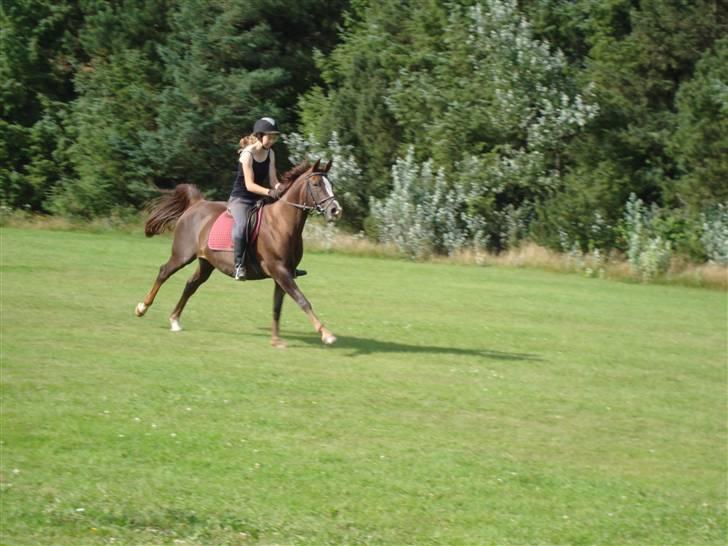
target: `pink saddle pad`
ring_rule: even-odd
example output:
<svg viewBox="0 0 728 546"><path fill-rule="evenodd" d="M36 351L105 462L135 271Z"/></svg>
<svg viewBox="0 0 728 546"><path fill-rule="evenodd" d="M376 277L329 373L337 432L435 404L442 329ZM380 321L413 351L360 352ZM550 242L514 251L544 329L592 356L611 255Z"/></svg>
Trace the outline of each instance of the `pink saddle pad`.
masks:
<svg viewBox="0 0 728 546"><path fill-rule="evenodd" d="M234 224L234 220L228 212L224 211L217 218L208 236L208 247L213 250L222 251L233 251L232 230ZM253 230L249 237L249 245L253 243L257 238L262 222L262 213L263 207L257 208L257 217L255 220Z"/></svg>
<svg viewBox="0 0 728 546"><path fill-rule="evenodd" d="M220 214L213 225L208 237L208 247L213 250L224 251L233 251L232 230L234 221L227 211Z"/></svg>

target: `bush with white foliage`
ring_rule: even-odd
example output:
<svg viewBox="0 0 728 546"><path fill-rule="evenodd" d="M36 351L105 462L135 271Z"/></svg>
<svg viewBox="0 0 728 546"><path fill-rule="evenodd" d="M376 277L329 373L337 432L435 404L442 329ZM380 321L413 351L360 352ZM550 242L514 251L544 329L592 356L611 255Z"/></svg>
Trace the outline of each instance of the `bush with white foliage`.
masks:
<svg viewBox="0 0 728 546"><path fill-rule="evenodd" d="M672 246L669 240L664 239L662 235L657 232L657 221L661 210L654 203L650 209L635 194L631 194L625 208L624 221L624 227L628 245L627 254L630 265L633 271L638 274L643 281L648 281L654 278L659 274L666 272L669 267L672 253Z"/></svg>
<svg viewBox="0 0 728 546"><path fill-rule="evenodd" d="M728 204L719 204L714 210L702 215L702 224L703 232L701 236L701 241L710 262L728 267Z"/></svg>
<svg viewBox="0 0 728 546"><path fill-rule="evenodd" d="M598 108L591 100L590 85L580 91L568 75L568 63L560 50L552 51L548 43L535 38L530 23L520 14L515 0L484 0L468 8L453 5L444 34L445 38L440 50L433 51L427 58L430 65L401 69L399 78L385 99L394 116L405 128L418 150L422 150L439 165L448 166L471 155L477 150L494 156L488 163L487 177L492 185L501 185L506 192L515 186L536 197L554 190L560 176L558 158L568 139L575 135L596 115Z"/></svg>
<svg viewBox="0 0 728 546"><path fill-rule="evenodd" d="M485 246L485 224L483 218L468 211L468 203L472 196L467 187L449 184L443 168L434 173L432 160L419 165L414 158L414 150L410 148L405 158L400 158L392 168L393 189L389 196L380 200L372 198L370 206L371 214L377 224L380 241L393 244L402 251L416 257L424 257L434 253L446 253L450 255L467 248L479 250Z"/></svg>
<svg viewBox="0 0 728 546"><path fill-rule="evenodd" d="M515 0L485 0L467 8L453 5L445 30L443 43L429 54L424 61L402 69L399 77L385 98L388 107L405 131L407 140L413 142L416 157L431 157L428 169L439 172L444 168L447 183L432 184L432 196L427 199L411 199L424 211L434 200L439 203L437 210L428 210L428 214L452 215L468 211L468 233L478 238L477 242L457 231L448 236L436 230L448 224L453 229L466 224L462 216L450 221L438 220L428 247L432 251L451 251L469 244L482 244L486 237L493 248L499 250L515 246L527 235L535 203L552 193L560 184L559 157L567 143L599 110L592 102L589 85L580 91L568 75L568 64L560 50L552 51L547 43L535 38L530 24L519 12ZM394 192L399 195L409 188L400 180ZM384 226L384 233L390 233L390 227ZM400 168L393 170L401 177ZM477 217L480 225L472 225Z"/></svg>

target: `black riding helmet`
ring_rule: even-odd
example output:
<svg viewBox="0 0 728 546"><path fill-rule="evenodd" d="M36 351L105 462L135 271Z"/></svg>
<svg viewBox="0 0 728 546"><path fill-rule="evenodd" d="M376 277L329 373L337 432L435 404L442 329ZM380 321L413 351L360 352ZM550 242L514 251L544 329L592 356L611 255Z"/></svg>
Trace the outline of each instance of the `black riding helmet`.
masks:
<svg viewBox="0 0 728 546"><path fill-rule="evenodd" d="M268 117L264 117L255 122L253 130L253 134L257 134L261 133L265 134L276 133L280 133L276 121L272 118Z"/></svg>

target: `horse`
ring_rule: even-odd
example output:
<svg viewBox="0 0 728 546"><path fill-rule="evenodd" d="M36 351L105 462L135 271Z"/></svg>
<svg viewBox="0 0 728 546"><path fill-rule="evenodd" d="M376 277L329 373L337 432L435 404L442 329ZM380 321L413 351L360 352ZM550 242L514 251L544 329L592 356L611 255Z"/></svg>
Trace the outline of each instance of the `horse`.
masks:
<svg viewBox="0 0 728 546"><path fill-rule="evenodd" d="M280 317L284 295L288 294L307 315L324 344L331 346L337 339L323 324L314 313L310 304L295 281L295 270L303 255L302 233L309 212L314 211L322 214L329 223L341 218L342 208L335 196L327 174L331 167L331 160L323 168L318 159L313 166L305 160L283 176L283 192L278 200L264 206L262 212L262 226L256 241L249 248L246 258L247 280L273 279L275 283L273 298L273 317L271 343L274 347L283 348L287 345L280 337ZM207 201L194 184L180 184L170 193L161 197L152 204L145 226L145 236L151 237L175 226L171 257L162 265L151 289L142 302L138 303L135 310L136 316L142 317L153 303L157 293L163 283L175 273L197 259L198 268L186 284L181 297L169 318L172 332L181 331L180 317L188 300L216 269L233 277L233 252L212 250L208 245L208 235L216 219L228 208L225 202ZM257 263L253 262L251 254L255 255Z"/></svg>

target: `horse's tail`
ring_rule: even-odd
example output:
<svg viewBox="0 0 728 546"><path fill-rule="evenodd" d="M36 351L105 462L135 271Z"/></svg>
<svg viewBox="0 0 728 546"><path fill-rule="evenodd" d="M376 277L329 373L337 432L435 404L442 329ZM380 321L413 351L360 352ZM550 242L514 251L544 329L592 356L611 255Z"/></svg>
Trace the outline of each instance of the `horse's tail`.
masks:
<svg viewBox="0 0 728 546"><path fill-rule="evenodd" d="M193 204L198 201L204 199L204 197L198 188L192 184L180 184L172 191L160 197L151 203L150 211L150 215L145 224L145 236L150 237L162 233L167 227L176 222L181 215Z"/></svg>

